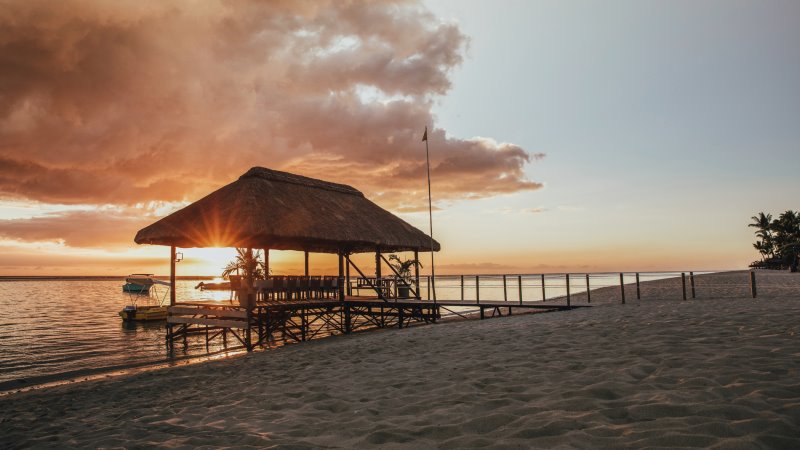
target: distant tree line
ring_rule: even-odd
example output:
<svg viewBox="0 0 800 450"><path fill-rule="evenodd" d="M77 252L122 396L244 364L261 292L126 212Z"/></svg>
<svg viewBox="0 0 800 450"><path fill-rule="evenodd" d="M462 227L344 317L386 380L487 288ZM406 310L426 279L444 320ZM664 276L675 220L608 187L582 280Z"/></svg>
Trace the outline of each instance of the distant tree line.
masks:
<svg viewBox="0 0 800 450"><path fill-rule="evenodd" d="M777 219L773 219L772 215L761 212L757 215L750 218L754 221L748 225L756 229L755 234L757 239L753 246L761 255L762 260L751 263L751 267L784 269L788 267L795 271L797 270L798 258L800 254L800 213L791 210L787 210L779 215Z"/></svg>

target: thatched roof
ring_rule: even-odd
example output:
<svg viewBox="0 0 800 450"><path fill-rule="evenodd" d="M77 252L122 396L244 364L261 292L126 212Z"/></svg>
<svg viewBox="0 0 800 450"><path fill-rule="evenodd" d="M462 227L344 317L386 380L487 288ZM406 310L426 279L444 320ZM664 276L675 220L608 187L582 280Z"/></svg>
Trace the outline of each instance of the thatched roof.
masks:
<svg viewBox="0 0 800 450"><path fill-rule="evenodd" d="M140 230L134 239L137 244L173 245L177 247L245 247L332 253L342 250L351 253L375 251L379 246L382 251L404 251L411 250L430 251L431 243L429 236L369 200L359 191L352 187L254 166L236 181ZM435 240L433 245L435 252L441 248Z"/></svg>

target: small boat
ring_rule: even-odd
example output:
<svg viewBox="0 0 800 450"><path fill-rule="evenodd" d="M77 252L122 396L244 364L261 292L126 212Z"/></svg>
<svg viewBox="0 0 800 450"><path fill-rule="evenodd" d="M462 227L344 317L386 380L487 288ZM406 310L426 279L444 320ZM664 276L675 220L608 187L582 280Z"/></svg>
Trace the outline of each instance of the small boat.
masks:
<svg viewBox="0 0 800 450"><path fill-rule="evenodd" d="M231 282L201 282L195 286L195 289L206 290L231 290Z"/></svg>
<svg viewBox="0 0 800 450"><path fill-rule="evenodd" d="M120 317L125 321L142 321L165 320L167 316L167 307L165 306L150 305L146 306L128 305L123 308L119 313Z"/></svg>
<svg viewBox="0 0 800 450"><path fill-rule="evenodd" d="M123 292L128 293L132 304L127 305L118 313L123 321L142 321L165 320L167 316L167 308L164 304L169 288L161 296L156 290L155 285L169 286L171 289L171 284L154 278L152 274L132 274L125 278L126 283L123 287ZM138 304L142 302L146 304Z"/></svg>
<svg viewBox="0 0 800 450"><path fill-rule="evenodd" d="M150 288L153 284L153 274L132 274L126 277L126 282L122 287L123 292L128 293L148 293Z"/></svg>

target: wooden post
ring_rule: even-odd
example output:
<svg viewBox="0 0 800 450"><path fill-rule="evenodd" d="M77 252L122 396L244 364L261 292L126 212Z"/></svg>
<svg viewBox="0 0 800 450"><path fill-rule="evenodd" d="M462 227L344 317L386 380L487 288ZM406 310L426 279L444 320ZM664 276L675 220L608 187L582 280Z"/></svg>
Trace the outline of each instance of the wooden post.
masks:
<svg viewBox="0 0 800 450"><path fill-rule="evenodd" d="M338 253L338 293L340 302L343 302L345 297L344 274L344 253L340 250ZM349 313L349 310L346 311Z"/></svg>
<svg viewBox="0 0 800 450"><path fill-rule="evenodd" d="M586 282L587 302L587 303L591 303L591 299L590 280L590 275L587 273L585 276Z"/></svg>
<svg viewBox="0 0 800 450"><path fill-rule="evenodd" d="M249 246L246 250L246 254L248 261L253 261L253 249L250 247ZM253 274L251 271L250 276L250 284L252 285L253 278Z"/></svg>
<svg viewBox="0 0 800 450"><path fill-rule="evenodd" d="M508 301L507 290L507 277L504 273L503 278L504 300L506 302ZM510 306L508 309L508 315L512 315L512 309Z"/></svg>
<svg viewBox="0 0 800 450"><path fill-rule="evenodd" d="M461 301L464 301L464 275L461 275L460 278L460 297Z"/></svg>
<svg viewBox="0 0 800 450"><path fill-rule="evenodd" d="M570 282L569 273L565 273L566 288L566 292L567 306L570 307L571 300L570 297Z"/></svg>
<svg viewBox="0 0 800 450"><path fill-rule="evenodd" d="M170 306L174 306L176 303L176 246L171 246L170 257Z"/></svg>
<svg viewBox="0 0 800 450"><path fill-rule="evenodd" d="M310 276L309 275L309 253L308 251L304 251L304 272L306 277Z"/></svg>
<svg viewBox="0 0 800 450"><path fill-rule="evenodd" d="M416 288L416 299L419 300L421 299L420 288L419 264L414 264L414 272ZM419 262L418 255L419 252L415 248L414 253L414 260Z"/></svg>
<svg viewBox="0 0 800 450"><path fill-rule="evenodd" d="M427 288L427 300L430 300L431 298L431 277L429 276L428 275L426 280Z"/></svg>
<svg viewBox="0 0 800 450"><path fill-rule="evenodd" d="M621 292L621 303L625 305L625 297L624 280L623 273L620 273L619 276Z"/></svg>
<svg viewBox="0 0 800 450"><path fill-rule="evenodd" d="M402 329L404 324L405 317L404 316L404 309L402 305L396 305L398 308L398 325L400 329Z"/></svg>
<svg viewBox="0 0 800 450"><path fill-rule="evenodd" d="M682 289L682 299L685 300L687 299L686 284L686 275L685 273L681 273Z"/></svg>
<svg viewBox="0 0 800 450"><path fill-rule="evenodd" d="M379 246L376 250L375 257L375 271L376 279L380 279L382 275L381 274L381 252Z"/></svg>
<svg viewBox="0 0 800 450"><path fill-rule="evenodd" d="M543 303L546 299L545 282L545 275L543 274L541 274L541 283L542 295L542 299Z"/></svg>
<svg viewBox="0 0 800 450"><path fill-rule="evenodd" d="M641 299L640 290L640 274L637 272L635 275L636 282L636 286L637 300L639 300Z"/></svg>
<svg viewBox="0 0 800 450"><path fill-rule="evenodd" d="M302 341L306 341L307 337L307 326L308 328L306 312L305 308L301 308L300 310L301 320L301 339Z"/></svg>
<svg viewBox="0 0 800 450"><path fill-rule="evenodd" d="M264 248L263 250L262 248L264 255L264 268L265 276L269 276L270 274L269 249L270 248Z"/></svg>
<svg viewBox="0 0 800 450"><path fill-rule="evenodd" d="M350 272L350 265L351 265L349 257L347 257L346 260L346 270L345 279L346 289L346 293L348 296L352 296L352 290Z"/></svg>
<svg viewBox="0 0 800 450"><path fill-rule="evenodd" d="M519 303L521 304L523 303L522 284L522 276L520 275L518 275L518 289Z"/></svg>
<svg viewBox="0 0 800 450"><path fill-rule="evenodd" d="M480 304L479 285L479 276L477 275L475 276L476 290L476 303L479 304ZM480 310L483 311L483 309Z"/></svg>
<svg viewBox="0 0 800 450"><path fill-rule="evenodd" d="M253 350L252 341L251 327L252 315L252 310L248 308L247 313L247 326L245 332L245 346L248 352L250 352Z"/></svg>
<svg viewBox="0 0 800 450"><path fill-rule="evenodd" d="M690 278L691 294L691 298L694 299L696 298L695 283L694 276L693 272L690 272Z"/></svg>
<svg viewBox="0 0 800 450"><path fill-rule="evenodd" d="M755 271L750 271L750 285L752 298L756 298L757 296L757 288Z"/></svg>

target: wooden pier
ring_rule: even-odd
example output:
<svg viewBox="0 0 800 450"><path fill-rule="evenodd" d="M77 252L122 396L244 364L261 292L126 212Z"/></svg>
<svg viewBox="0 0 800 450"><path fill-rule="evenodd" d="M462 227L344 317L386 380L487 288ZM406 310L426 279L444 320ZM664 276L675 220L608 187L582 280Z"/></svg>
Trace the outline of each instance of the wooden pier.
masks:
<svg viewBox="0 0 800 450"><path fill-rule="evenodd" d="M385 300L367 297L346 297L343 302L336 299L312 299L288 302L260 302L252 309L230 304L208 303L182 303L169 307L166 339L168 348L173 349L177 341L185 343L190 336L197 336L204 340L207 348L215 341L222 341L223 346L228 347L228 341L251 352L255 347L268 347L277 342L301 342L331 335L343 335L365 330L396 327L400 329L419 324L434 324L444 316L481 319L510 315L513 309L551 311L567 310L586 306L536 302L511 303L502 301L436 301L409 299ZM466 315L459 312L454 308L467 308L477 310L477 314Z"/></svg>

